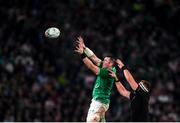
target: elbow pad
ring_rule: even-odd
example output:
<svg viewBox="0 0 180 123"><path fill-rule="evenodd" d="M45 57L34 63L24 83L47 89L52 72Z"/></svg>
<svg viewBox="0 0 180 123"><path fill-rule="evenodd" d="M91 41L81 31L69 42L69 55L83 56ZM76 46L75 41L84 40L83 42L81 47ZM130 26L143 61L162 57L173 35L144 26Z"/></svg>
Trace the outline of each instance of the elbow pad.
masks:
<svg viewBox="0 0 180 123"><path fill-rule="evenodd" d="M90 57L94 55L93 51L92 51L87 47L85 47L84 52L88 58L89 57Z"/></svg>

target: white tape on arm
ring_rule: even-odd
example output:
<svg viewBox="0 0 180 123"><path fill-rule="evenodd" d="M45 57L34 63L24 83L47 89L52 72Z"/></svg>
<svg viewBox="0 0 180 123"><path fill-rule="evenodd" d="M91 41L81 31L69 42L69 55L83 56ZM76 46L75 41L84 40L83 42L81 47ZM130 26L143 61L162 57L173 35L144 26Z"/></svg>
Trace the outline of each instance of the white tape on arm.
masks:
<svg viewBox="0 0 180 123"><path fill-rule="evenodd" d="M94 55L93 51L92 51L87 47L85 47L84 52L88 58L89 57L90 57Z"/></svg>

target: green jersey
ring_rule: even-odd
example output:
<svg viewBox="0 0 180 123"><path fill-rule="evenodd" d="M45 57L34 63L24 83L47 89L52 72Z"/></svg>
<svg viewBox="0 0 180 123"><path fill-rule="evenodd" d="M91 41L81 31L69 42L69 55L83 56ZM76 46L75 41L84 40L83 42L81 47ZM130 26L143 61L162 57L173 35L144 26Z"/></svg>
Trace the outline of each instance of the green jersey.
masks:
<svg viewBox="0 0 180 123"><path fill-rule="evenodd" d="M114 78L111 77L108 72L107 68L102 68L102 63L99 67L99 73L98 73L96 81L94 86L93 93L93 99L96 100L97 100L103 103L108 104L110 103L110 96L113 85L114 81L115 82ZM114 68L112 68L112 71L116 73L116 69Z"/></svg>

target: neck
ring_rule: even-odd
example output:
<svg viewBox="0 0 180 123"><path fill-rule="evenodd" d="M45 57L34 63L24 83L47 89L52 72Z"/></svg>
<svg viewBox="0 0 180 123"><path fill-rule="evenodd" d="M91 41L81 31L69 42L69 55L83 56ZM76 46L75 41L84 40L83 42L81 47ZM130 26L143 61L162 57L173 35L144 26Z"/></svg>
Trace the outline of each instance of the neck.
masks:
<svg viewBox="0 0 180 123"><path fill-rule="evenodd" d="M139 84L139 85L142 90L146 92L150 92L149 91L144 85L141 81Z"/></svg>

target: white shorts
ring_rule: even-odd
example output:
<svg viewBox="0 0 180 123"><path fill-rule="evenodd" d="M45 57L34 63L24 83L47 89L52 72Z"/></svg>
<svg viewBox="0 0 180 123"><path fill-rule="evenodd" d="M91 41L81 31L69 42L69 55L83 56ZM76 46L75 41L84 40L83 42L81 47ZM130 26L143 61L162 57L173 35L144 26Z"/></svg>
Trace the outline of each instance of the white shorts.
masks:
<svg viewBox="0 0 180 123"><path fill-rule="evenodd" d="M95 117L93 116L97 114L95 113L104 113L108 110L109 106L109 104L105 104L93 99L92 99L89 110L88 111L87 117L86 120L88 122L93 120L91 119Z"/></svg>

